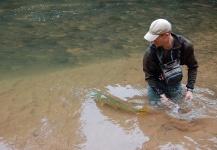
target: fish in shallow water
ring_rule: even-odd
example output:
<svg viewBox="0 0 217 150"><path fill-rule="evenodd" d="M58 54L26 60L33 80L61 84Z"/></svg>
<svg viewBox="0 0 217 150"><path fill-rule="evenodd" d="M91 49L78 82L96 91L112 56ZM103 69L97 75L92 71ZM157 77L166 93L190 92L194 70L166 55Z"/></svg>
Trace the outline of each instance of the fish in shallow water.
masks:
<svg viewBox="0 0 217 150"><path fill-rule="evenodd" d="M123 110L139 114L146 114L147 112L147 108L138 109L130 106L126 104L125 103L108 96L109 95L105 95L104 93L97 91L92 91L92 95L95 99L96 100L103 106L106 104L115 108L118 109L118 108Z"/></svg>

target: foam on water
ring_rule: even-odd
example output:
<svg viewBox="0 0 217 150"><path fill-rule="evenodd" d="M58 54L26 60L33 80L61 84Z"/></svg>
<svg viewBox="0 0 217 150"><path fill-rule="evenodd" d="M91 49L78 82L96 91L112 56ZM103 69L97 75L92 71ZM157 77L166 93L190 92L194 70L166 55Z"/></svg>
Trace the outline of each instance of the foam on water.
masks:
<svg viewBox="0 0 217 150"><path fill-rule="evenodd" d="M12 150L12 148L8 145L6 141L5 142L1 136L0 138L0 150Z"/></svg>
<svg viewBox="0 0 217 150"><path fill-rule="evenodd" d="M179 144L173 144L170 142L168 142L168 143L162 146L159 146L160 150L187 150L183 145Z"/></svg>
<svg viewBox="0 0 217 150"><path fill-rule="evenodd" d="M175 118L185 119L187 120L191 120L199 118L217 118L217 100L215 99L211 99L208 97L214 97L215 93L211 90L206 88L202 88L196 87L194 91L194 99L190 101L184 101L179 104L183 110L187 110L188 111L184 113L182 112L176 113L175 114L173 110L167 110L167 114Z"/></svg>

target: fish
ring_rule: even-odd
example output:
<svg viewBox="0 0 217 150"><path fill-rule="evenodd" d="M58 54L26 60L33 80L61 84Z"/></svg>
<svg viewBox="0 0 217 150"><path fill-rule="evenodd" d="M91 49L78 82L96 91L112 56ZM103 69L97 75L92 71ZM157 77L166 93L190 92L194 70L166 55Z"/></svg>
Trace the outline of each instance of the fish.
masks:
<svg viewBox="0 0 217 150"><path fill-rule="evenodd" d="M103 93L104 92L97 91L93 90L95 91L92 91L92 94L93 98L101 104L101 106L104 106L105 104L112 107L116 109L121 109L126 111L131 112L138 114L147 114L147 108L138 109L126 104L127 103L122 102L119 100L117 100Z"/></svg>

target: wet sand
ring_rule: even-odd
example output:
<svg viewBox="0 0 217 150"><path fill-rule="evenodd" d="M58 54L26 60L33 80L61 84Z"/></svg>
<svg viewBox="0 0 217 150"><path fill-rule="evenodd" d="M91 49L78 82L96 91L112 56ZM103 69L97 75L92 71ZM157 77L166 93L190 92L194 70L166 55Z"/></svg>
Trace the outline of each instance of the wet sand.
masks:
<svg viewBox="0 0 217 150"><path fill-rule="evenodd" d="M215 128L217 121L215 113L214 114L215 118L207 118L195 119L190 121L171 117L163 110L154 110L149 108L147 115L139 115L112 108L108 106L103 107L94 101L90 96L89 90L95 88L106 92L108 85L115 87L119 85L123 87L129 86L141 92L143 96L136 96L140 101L144 102L144 107L148 107L146 100L147 93L144 91L147 85L144 79L144 75L142 71L142 54L136 54L128 59L121 59L110 62L110 61L98 63L72 69L66 69L32 76L18 77L11 80L2 80L0 90L0 119L0 143L9 149L92 149L198 149L217 149L217 128ZM200 65L196 86L211 89L215 95L206 95L215 101L217 86L212 82L216 80L216 76L212 76L217 71L213 69L208 72L204 72L214 62L208 62Z"/></svg>

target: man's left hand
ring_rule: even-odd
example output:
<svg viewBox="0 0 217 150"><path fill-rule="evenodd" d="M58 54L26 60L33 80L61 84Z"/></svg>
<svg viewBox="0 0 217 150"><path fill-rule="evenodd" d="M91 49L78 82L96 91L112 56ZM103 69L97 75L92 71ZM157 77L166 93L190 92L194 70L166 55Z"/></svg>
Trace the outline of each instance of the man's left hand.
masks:
<svg viewBox="0 0 217 150"><path fill-rule="evenodd" d="M194 98L193 93L194 92L188 91L187 91L186 95L185 100L192 100Z"/></svg>

